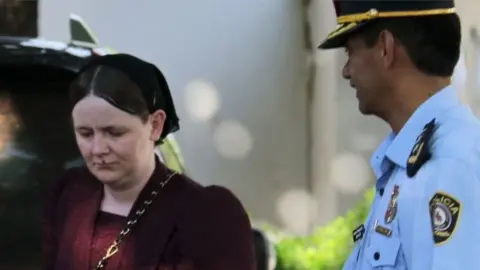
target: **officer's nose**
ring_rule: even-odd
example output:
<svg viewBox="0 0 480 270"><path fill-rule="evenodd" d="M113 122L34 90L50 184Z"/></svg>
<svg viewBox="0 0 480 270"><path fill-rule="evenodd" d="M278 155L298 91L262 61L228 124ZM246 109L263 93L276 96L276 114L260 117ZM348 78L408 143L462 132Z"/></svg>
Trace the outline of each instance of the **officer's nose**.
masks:
<svg viewBox="0 0 480 270"><path fill-rule="evenodd" d="M344 79L349 80L350 80L351 77L349 68L348 61L344 66L342 70L342 75Z"/></svg>

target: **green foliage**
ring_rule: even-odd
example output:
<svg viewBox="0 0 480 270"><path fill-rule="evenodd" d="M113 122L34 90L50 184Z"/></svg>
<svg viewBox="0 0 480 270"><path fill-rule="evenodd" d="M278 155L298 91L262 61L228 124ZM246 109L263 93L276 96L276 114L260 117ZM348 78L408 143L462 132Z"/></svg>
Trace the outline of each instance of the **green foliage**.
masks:
<svg viewBox="0 0 480 270"><path fill-rule="evenodd" d="M164 140L163 144L161 145L160 146L160 150L164 159L164 161L168 168L170 168L170 169L181 173L185 173L184 162L183 158L182 158L180 150L176 140L172 134L169 134Z"/></svg>
<svg viewBox="0 0 480 270"><path fill-rule="evenodd" d="M344 216L337 218L327 225L316 229L311 235L305 237L291 236L279 236L278 231L276 236L280 238L276 245L278 261L276 270L337 270L341 269L353 247L352 234L352 230L354 229L366 219L374 194L374 189L369 189L365 194L364 199L353 209ZM271 233L272 229L266 229Z"/></svg>

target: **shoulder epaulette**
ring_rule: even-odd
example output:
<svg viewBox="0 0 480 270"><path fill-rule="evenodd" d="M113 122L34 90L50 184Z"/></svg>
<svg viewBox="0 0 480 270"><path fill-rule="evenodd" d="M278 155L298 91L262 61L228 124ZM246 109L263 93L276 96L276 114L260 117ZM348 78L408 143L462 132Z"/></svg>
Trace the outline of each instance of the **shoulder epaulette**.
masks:
<svg viewBox="0 0 480 270"><path fill-rule="evenodd" d="M434 119L425 125L423 130L419 136L417 137L415 145L413 147L407 162L406 172L409 177L413 177L426 162L431 158L430 145L430 141L434 132L435 124L435 119Z"/></svg>

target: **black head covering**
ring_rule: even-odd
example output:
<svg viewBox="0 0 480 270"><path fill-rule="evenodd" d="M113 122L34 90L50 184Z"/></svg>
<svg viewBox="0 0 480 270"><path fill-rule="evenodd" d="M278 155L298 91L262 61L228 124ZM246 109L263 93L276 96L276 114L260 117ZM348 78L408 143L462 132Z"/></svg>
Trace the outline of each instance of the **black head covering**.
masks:
<svg viewBox="0 0 480 270"><path fill-rule="evenodd" d="M333 0L337 19L337 28L329 34L319 47L321 49L332 49L344 46L348 38L353 34L358 32L371 22L382 19L405 17L430 16L451 14L455 14L455 7L454 0Z"/></svg>
<svg viewBox="0 0 480 270"><path fill-rule="evenodd" d="M108 66L119 70L129 77L141 90L148 107L149 112L152 113L160 109L164 110L166 114L166 118L161 137L162 141L168 134L179 130L179 120L167 82L161 71L154 65L129 54L111 54L94 58L83 67L80 71L80 73L95 66L103 65L104 66Z"/></svg>

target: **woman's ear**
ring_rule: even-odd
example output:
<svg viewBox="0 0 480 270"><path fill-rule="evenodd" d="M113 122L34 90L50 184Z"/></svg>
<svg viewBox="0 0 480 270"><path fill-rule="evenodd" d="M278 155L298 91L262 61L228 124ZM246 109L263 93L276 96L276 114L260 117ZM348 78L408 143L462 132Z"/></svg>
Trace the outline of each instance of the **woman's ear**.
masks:
<svg viewBox="0 0 480 270"><path fill-rule="evenodd" d="M150 119L149 120L152 128L151 130L150 139L155 142L159 140L162 134L164 125L166 118L166 114L163 110L159 109L150 115Z"/></svg>

